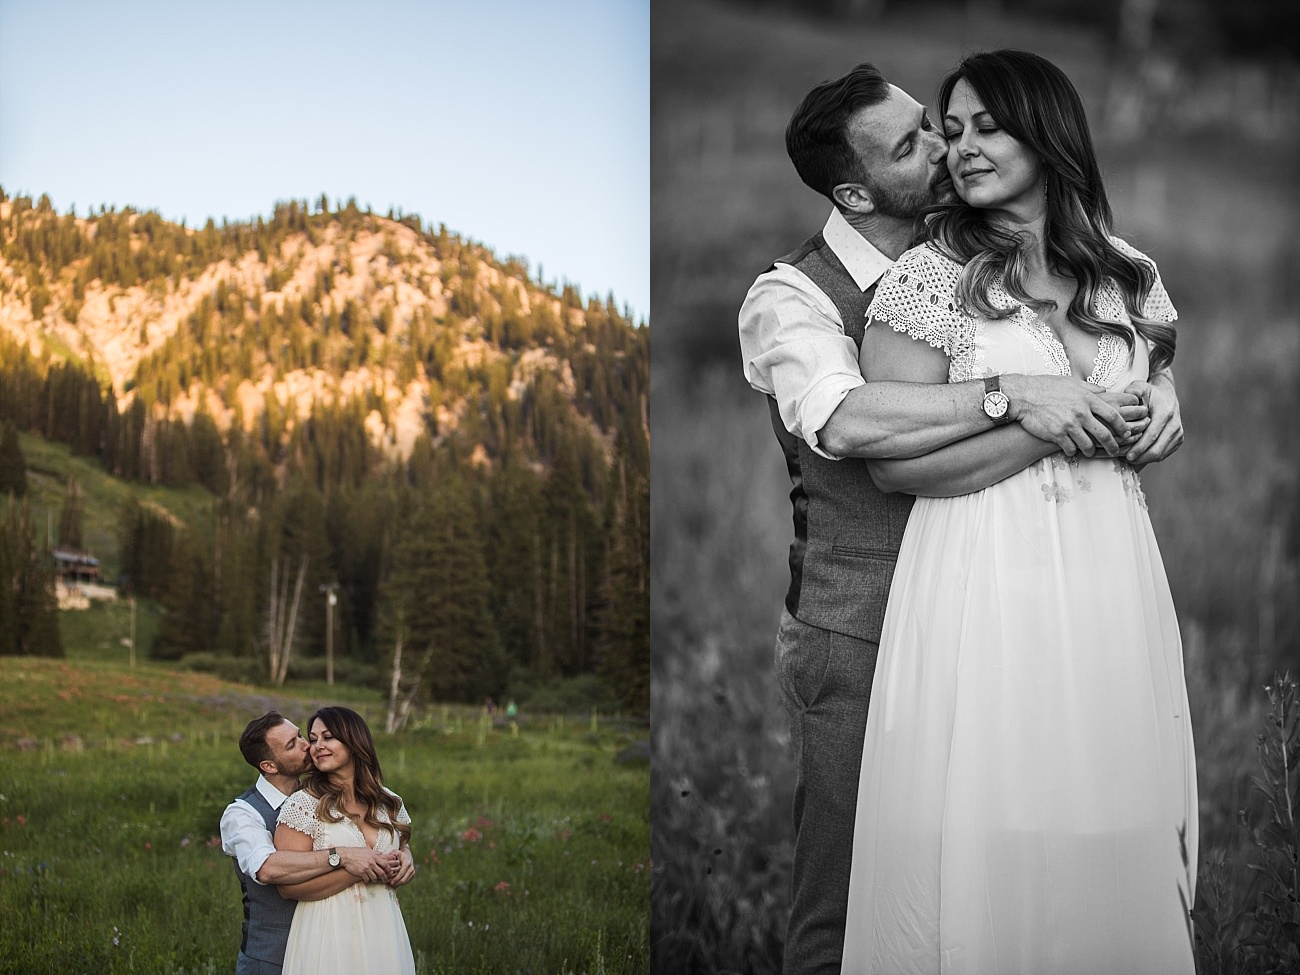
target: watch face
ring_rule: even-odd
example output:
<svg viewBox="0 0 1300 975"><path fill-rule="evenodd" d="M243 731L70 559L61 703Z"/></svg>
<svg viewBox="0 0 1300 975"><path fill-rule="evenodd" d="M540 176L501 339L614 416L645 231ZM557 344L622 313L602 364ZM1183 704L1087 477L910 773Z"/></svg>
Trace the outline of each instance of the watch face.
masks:
<svg viewBox="0 0 1300 975"><path fill-rule="evenodd" d="M984 412L991 418L998 419L1005 415L1008 408L1008 399L1005 394L997 390L986 393L983 403Z"/></svg>

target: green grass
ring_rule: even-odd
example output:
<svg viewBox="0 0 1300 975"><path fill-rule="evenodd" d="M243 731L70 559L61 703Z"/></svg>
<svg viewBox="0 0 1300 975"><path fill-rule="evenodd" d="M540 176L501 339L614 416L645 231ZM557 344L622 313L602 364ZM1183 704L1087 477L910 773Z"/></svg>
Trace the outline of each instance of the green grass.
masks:
<svg viewBox="0 0 1300 975"><path fill-rule="evenodd" d="M234 742L247 719L274 706L299 722L322 701L348 703L365 713L373 729L382 727L382 707L374 693L342 687L275 692L156 667L7 658L0 666L0 973L218 972L231 970L239 942L240 903L237 882L217 838L220 812L255 776L240 757ZM474 709L450 706L436 708L402 735L376 735L387 784L403 796L414 822L412 849L420 869L399 897L421 973L580 973L648 971L648 786L645 762L619 763L615 758L642 730L602 721L525 720L518 732L485 723Z"/></svg>

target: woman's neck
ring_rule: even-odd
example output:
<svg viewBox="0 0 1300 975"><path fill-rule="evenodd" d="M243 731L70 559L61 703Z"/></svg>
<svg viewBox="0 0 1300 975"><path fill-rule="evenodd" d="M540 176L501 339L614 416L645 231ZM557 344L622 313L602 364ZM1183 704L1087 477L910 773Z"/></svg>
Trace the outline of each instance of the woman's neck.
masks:
<svg viewBox="0 0 1300 975"><path fill-rule="evenodd" d="M1027 269L1032 272L1045 271L1047 267L1045 239L1044 235L1046 214L1042 208L1036 208L1035 212L1018 212L1012 209L991 211L988 217L989 221L1003 231L1017 235L1026 243L1022 249Z"/></svg>
<svg viewBox="0 0 1300 975"><path fill-rule="evenodd" d="M355 800L355 778L353 770L350 766L349 768L331 773L329 777L332 786L339 791L341 801L346 805L351 805Z"/></svg>

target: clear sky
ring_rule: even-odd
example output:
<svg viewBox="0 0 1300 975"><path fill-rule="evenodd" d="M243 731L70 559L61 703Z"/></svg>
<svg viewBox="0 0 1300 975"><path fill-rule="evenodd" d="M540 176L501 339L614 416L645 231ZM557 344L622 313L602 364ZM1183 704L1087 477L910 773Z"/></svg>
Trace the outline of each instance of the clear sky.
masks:
<svg viewBox="0 0 1300 975"><path fill-rule="evenodd" d="M577 284L587 297L612 294L641 321L649 321L649 0L0 0L0 184L9 195L47 193L58 211L129 205L198 227L208 218L269 216L277 200L355 199L383 214L391 207L483 243L498 255L527 257L533 277Z"/></svg>

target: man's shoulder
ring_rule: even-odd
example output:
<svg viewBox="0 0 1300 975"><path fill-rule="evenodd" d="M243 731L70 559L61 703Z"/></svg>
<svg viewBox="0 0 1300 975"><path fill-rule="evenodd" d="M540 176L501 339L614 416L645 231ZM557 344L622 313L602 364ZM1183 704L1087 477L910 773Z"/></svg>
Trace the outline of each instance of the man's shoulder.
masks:
<svg viewBox="0 0 1300 975"><path fill-rule="evenodd" d="M797 266L805 260L809 255L826 247L825 239L823 233L819 231L805 240L792 250L774 259L768 270L772 270L778 265L783 265Z"/></svg>

